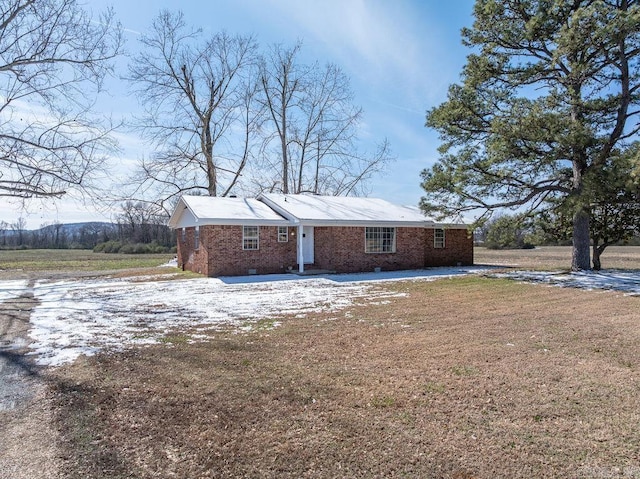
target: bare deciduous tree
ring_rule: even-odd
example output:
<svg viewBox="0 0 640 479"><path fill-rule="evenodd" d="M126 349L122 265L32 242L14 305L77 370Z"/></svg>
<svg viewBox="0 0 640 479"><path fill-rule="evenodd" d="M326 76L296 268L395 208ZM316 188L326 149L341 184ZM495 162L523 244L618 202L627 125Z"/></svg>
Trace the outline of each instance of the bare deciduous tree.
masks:
<svg viewBox="0 0 640 479"><path fill-rule="evenodd" d="M91 115L91 108L105 76L111 71L110 61L118 54L121 46L121 30L110 10L94 20L75 0L6 0L0 4L0 196L21 198L44 197L61 197L70 188L85 188L90 186L91 177L104 161L104 153L114 146L109 137L110 127Z"/></svg>
<svg viewBox="0 0 640 479"><path fill-rule="evenodd" d="M268 182L262 184L263 189L281 191L285 193L302 193L307 192L337 195L357 194L372 175L381 170L391 158L388 142L384 140L373 155L369 156L359 153L357 145L357 129L363 110L353 105L353 95L348 77L337 66L329 64L322 68L317 62L311 65L301 64L298 59L301 47L299 43L289 50L279 45L272 46L269 56L262 60L260 75L261 100L267 112L268 122L273 128L272 134L265 137L264 160L266 166L265 171L272 171L275 176Z"/></svg>
<svg viewBox="0 0 640 479"><path fill-rule="evenodd" d="M19 217L15 222L10 225L15 234L17 235L18 239L17 245L22 245L24 238L24 233L26 229L26 219L23 217Z"/></svg>
<svg viewBox="0 0 640 479"><path fill-rule="evenodd" d="M147 202L137 201L125 201L120 208L121 213L117 216L116 221L119 237L122 242L137 243L150 243L153 241L157 241L164 245L171 241L171 231L166 225L168 218L157 206Z"/></svg>
<svg viewBox="0 0 640 479"><path fill-rule="evenodd" d="M201 31L188 29L181 13L162 11L153 22L150 33L141 38L142 50L130 64L129 79L134 85L138 96L145 108L144 115L136 120L136 127L157 151L142 162L137 182L144 196L155 198L168 209L177 195L188 192L203 192L211 196L228 195L244 169L251 153L251 143L258 115L254 112L252 99L255 91L255 76L250 73L256 62L256 43L252 37L232 36L222 32L203 40Z"/></svg>

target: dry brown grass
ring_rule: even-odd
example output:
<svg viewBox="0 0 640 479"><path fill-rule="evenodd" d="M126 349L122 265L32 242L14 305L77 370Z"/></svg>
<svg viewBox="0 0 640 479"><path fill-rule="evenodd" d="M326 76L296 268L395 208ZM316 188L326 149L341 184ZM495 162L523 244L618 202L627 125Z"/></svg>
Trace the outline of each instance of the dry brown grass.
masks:
<svg viewBox="0 0 640 479"><path fill-rule="evenodd" d="M243 334L220 332L207 343L189 344L176 335L173 345L157 346L83 360L52 372L58 427L64 439L66 477L116 478L199 477L319 478L380 477L444 478L637 477L640 473L640 327L640 299L612 293L553 288L485 278L465 278L428 283L408 281L385 286L408 294L387 304L355 307L345 312L284 319L282 327Z"/></svg>
<svg viewBox="0 0 640 479"><path fill-rule="evenodd" d="M474 251L474 259L476 264L498 265L512 267L548 270L548 269L567 270L571 267L571 247L540 247L530 250L491 250L478 246ZM640 269L640 246L612 246L607 248L601 258L603 268L612 269Z"/></svg>

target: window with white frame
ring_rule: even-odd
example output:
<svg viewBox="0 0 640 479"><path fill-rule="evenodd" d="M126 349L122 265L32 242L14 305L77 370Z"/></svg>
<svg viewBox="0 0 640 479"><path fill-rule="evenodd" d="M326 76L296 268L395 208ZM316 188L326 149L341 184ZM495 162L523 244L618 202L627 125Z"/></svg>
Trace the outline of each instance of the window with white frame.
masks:
<svg viewBox="0 0 640 479"><path fill-rule="evenodd" d="M186 228L183 227L181 230L181 241L184 243L186 240Z"/></svg>
<svg viewBox="0 0 640 479"><path fill-rule="evenodd" d="M259 226L243 226L243 250L259 250Z"/></svg>
<svg viewBox="0 0 640 479"><path fill-rule="evenodd" d="M444 248L445 246L445 230L440 228L441 229L435 229L434 234L434 248Z"/></svg>
<svg viewBox="0 0 640 479"><path fill-rule="evenodd" d="M365 253L395 253L396 249L396 228L392 227L365 227Z"/></svg>
<svg viewBox="0 0 640 479"><path fill-rule="evenodd" d="M194 241L194 249L199 249L200 237L200 233L199 226L196 226L195 228Z"/></svg>
<svg viewBox="0 0 640 479"><path fill-rule="evenodd" d="M278 242L288 242L288 227L286 226L279 226L278 229Z"/></svg>

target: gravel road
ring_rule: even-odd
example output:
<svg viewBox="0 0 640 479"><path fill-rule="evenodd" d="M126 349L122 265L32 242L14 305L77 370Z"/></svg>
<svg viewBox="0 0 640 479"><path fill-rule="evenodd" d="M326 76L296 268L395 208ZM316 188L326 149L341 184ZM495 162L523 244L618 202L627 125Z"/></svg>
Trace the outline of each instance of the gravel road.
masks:
<svg viewBox="0 0 640 479"><path fill-rule="evenodd" d="M59 461L56 446L56 432L52 424L53 414L47 394L47 388L40 370L36 368L26 353L29 342L29 320L31 312L37 303L28 287L19 296L0 303L0 432L0 476L4 479L59 478Z"/></svg>

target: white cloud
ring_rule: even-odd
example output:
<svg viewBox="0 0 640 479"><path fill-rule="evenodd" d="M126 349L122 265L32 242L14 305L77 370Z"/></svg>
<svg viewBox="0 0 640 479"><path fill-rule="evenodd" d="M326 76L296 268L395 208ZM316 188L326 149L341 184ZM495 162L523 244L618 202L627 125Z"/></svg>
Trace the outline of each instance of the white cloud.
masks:
<svg viewBox="0 0 640 479"><path fill-rule="evenodd" d="M317 45L326 48L332 58L346 69L372 81L383 81L390 77L405 79L420 69L423 62L420 57L424 54L424 48L430 49L428 39L418 36L430 31L427 24L418 29L415 10L409 3L398 1L393 2L357 0L326 0L322 2L303 2L295 0L272 0L266 3L273 16L288 17L291 29L299 32L307 45Z"/></svg>

